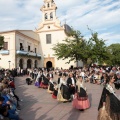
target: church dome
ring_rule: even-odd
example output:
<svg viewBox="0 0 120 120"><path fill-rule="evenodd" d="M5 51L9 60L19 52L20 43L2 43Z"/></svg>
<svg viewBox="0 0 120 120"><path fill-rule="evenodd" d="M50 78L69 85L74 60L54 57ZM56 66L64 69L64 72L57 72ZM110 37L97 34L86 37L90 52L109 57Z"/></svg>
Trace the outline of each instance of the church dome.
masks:
<svg viewBox="0 0 120 120"><path fill-rule="evenodd" d="M65 33L68 35L71 33L72 29L69 25L65 24L64 23Z"/></svg>

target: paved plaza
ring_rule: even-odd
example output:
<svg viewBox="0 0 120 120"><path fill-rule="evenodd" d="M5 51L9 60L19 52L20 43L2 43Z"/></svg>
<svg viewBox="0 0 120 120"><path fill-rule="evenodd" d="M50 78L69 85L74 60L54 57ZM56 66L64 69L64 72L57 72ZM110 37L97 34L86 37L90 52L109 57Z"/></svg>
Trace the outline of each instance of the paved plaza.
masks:
<svg viewBox="0 0 120 120"><path fill-rule="evenodd" d="M51 97L51 94L47 93L47 90L40 88L35 87L34 84L30 85L27 85L25 81L26 77L26 76L23 77L16 77L16 90L17 96L18 94L20 98L23 99L23 102L21 102L21 108L20 115L23 120L97 120L97 113L98 113L97 109L99 102L101 94L102 88L102 86L94 84L86 83L86 85L88 92L89 97L91 105L91 107L83 112L80 111L73 108L72 107L72 102L66 103L59 102Z"/></svg>

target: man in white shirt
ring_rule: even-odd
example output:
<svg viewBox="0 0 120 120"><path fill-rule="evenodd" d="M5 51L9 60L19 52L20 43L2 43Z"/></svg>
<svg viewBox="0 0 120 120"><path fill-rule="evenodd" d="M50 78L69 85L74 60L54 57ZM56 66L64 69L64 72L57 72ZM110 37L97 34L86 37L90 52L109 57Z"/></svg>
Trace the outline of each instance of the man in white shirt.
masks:
<svg viewBox="0 0 120 120"><path fill-rule="evenodd" d="M85 72L83 70L80 74L80 77L81 75L83 79L85 82Z"/></svg>

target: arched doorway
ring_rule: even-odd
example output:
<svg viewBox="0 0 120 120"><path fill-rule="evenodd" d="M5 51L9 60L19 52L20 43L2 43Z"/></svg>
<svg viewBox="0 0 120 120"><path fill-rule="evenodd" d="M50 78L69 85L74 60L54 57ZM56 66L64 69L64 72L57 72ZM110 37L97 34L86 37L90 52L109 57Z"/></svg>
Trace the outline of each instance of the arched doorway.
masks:
<svg viewBox="0 0 120 120"><path fill-rule="evenodd" d="M27 68L31 68L32 66L32 61L33 60L29 59L27 61Z"/></svg>
<svg viewBox="0 0 120 120"><path fill-rule="evenodd" d="M37 65L38 63L36 59L34 62L34 67L37 68Z"/></svg>
<svg viewBox="0 0 120 120"><path fill-rule="evenodd" d="M46 68L52 68L53 66L52 67L52 63L53 62L49 61L46 63Z"/></svg>
<svg viewBox="0 0 120 120"><path fill-rule="evenodd" d="M19 65L20 69L23 69L23 59L20 59L19 61Z"/></svg>

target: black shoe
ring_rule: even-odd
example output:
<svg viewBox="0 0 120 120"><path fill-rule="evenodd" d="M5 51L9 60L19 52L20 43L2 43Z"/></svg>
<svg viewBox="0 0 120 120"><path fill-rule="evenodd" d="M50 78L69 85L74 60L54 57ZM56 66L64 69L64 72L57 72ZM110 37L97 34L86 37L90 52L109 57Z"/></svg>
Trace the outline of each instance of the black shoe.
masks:
<svg viewBox="0 0 120 120"><path fill-rule="evenodd" d="M72 102L72 100L67 101L70 102Z"/></svg>
<svg viewBox="0 0 120 120"><path fill-rule="evenodd" d="M84 109L79 109L79 111L84 111Z"/></svg>
<svg viewBox="0 0 120 120"><path fill-rule="evenodd" d="M67 103L67 101L62 102L65 103Z"/></svg>

